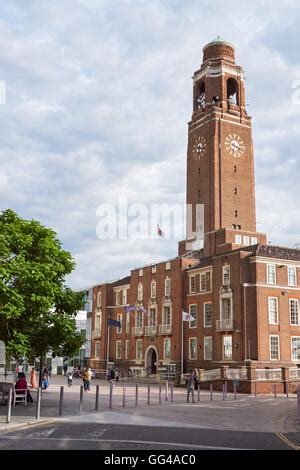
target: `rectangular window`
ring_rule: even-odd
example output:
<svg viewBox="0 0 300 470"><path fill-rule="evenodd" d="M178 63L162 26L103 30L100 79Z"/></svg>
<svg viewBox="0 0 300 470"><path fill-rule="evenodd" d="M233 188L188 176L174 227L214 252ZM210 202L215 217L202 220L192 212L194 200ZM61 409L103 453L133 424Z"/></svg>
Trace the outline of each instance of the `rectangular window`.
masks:
<svg viewBox="0 0 300 470"><path fill-rule="evenodd" d="M290 324L293 325L299 325L299 303L298 299L290 299L289 304L290 302Z"/></svg>
<svg viewBox="0 0 300 470"><path fill-rule="evenodd" d="M116 305L121 305L121 291L117 291L116 294Z"/></svg>
<svg viewBox="0 0 300 470"><path fill-rule="evenodd" d="M164 359L171 359L171 339L169 338L165 338L164 341Z"/></svg>
<svg viewBox="0 0 300 470"><path fill-rule="evenodd" d="M171 279L167 278L165 281L165 296L170 296L171 294Z"/></svg>
<svg viewBox="0 0 300 470"><path fill-rule="evenodd" d="M101 328L102 318L101 314L97 314L95 317L95 326L96 334L101 334Z"/></svg>
<svg viewBox="0 0 300 470"><path fill-rule="evenodd" d="M204 337L204 360L212 360L212 337Z"/></svg>
<svg viewBox="0 0 300 470"><path fill-rule="evenodd" d="M235 235L235 243L241 245L242 243L242 239L241 235Z"/></svg>
<svg viewBox="0 0 300 470"><path fill-rule="evenodd" d="M288 266L288 285L291 286L296 286L297 284L297 274L296 267L294 266Z"/></svg>
<svg viewBox="0 0 300 470"><path fill-rule="evenodd" d="M259 242L258 241L257 237L251 237L251 245L255 245Z"/></svg>
<svg viewBox="0 0 300 470"><path fill-rule="evenodd" d="M274 264L268 264L267 267L267 283L272 285L276 284L276 268Z"/></svg>
<svg viewBox="0 0 300 470"><path fill-rule="evenodd" d="M166 270L170 270L171 267L171 263L170 262L166 262L165 268Z"/></svg>
<svg viewBox="0 0 300 470"><path fill-rule="evenodd" d="M126 315L126 333L130 333L130 312L127 312Z"/></svg>
<svg viewBox="0 0 300 470"><path fill-rule="evenodd" d="M191 275L193 276L190 276L190 293L195 293L196 291L196 279L195 275Z"/></svg>
<svg viewBox="0 0 300 470"><path fill-rule="evenodd" d="M122 314L118 314L117 317L117 322L118 320L121 324L121 327L117 327L117 334L123 333L122 332Z"/></svg>
<svg viewBox="0 0 300 470"><path fill-rule="evenodd" d="M211 280L212 274L210 271L206 273L206 290L209 291L211 290Z"/></svg>
<svg viewBox="0 0 300 470"><path fill-rule="evenodd" d="M226 336L223 336L223 360L232 360L232 336Z"/></svg>
<svg viewBox="0 0 300 470"><path fill-rule="evenodd" d="M143 357L143 341L139 339L139 340L136 341L136 359L137 359L141 360Z"/></svg>
<svg viewBox="0 0 300 470"><path fill-rule="evenodd" d="M279 360L279 336L275 335L271 335L270 338L270 359L273 360Z"/></svg>
<svg viewBox="0 0 300 470"><path fill-rule="evenodd" d="M143 285L140 283L138 286L138 301L142 301L143 299Z"/></svg>
<svg viewBox="0 0 300 470"><path fill-rule="evenodd" d="M171 308L168 306L164 306L163 313L163 325L171 325Z"/></svg>
<svg viewBox="0 0 300 470"><path fill-rule="evenodd" d="M139 275L140 277L143 276L143 269L139 269Z"/></svg>
<svg viewBox="0 0 300 470"><path fill-rule="evenodd" d="M127 289L124 289L123 292L123 300L122 305L126 305L127 303Z"/></svg>
<svg viewBox="0 0 300 470"><path fill-rule="evenodd" d="M136 313L136 322L135 326L138 327L142 327L143 325L143 315L144 315L142 311L137 310Z"/></svg>
<svg viewBox="0 0 300 470"><path fill-rule="evenodd" d="M156 309L154 308L150 308L149 316L148 321L148 325L151 326L156 326L156 318L157 320Z"/></svg>
<svg viewBox="0 0 300 470"><path fill-rule="evenodd" d="M268 304L269 320L269 324L278 324L278 298L274 297L268 297Z"/></svg>
<svg viewBox="0 0 300 470"><path fill-rule="evenodd" d="M126 340L125 345L125 359L128 359L129 357L129 340Z"/></svg>
<svg viewBox="0 0 300 470"><path fill-rule="evenodd" d="M116 359L121 359L122 355L122 345L121 341L116 341Z"/></svg>
<svg viewBox="0 0 300 470"><path fill-rule="evenodd" d="M229 265L225 265L224 267L223 265L223 285L229 285L230 283L230 267Z"/></svg>
<svg viewBox="0 0 300 470"><path fill-rule="evenodd" d="M100 341L95 341L95 358L100 358Z"/></svg>
<svg viewBox="0 0 300 470"><path fill-rule="evenodd" d="M206 273L202 273L204 274L200 274L200 292L206 291L207 290L206 283Z"/></svg>
<svg viewBox="0 0 300 470"><path fill-rule="evenodd" d="M243 236L243 244L245 245L249 245L250 243L250 241L249 236Z"/></svg>
<svg viewBox="0 0 300 470"><path fill-rule="evenodd" d="M211 327L213 326L212 315L212 303L205 303L204 306L204 327Z"/></svg>
<svg viewBox="0 0 300 470"><path fill-rule="evenodd" d="M300 337L292 337L291 340L291 359L294 361L299 361L300 359Z"/></svg>
<svg viewBox="0 0 300 470"><path fill-rule="evenodd" d="M190 315L195 319L189 322L189 327L192 328L196 328L197 326L197 305L195 304L191 305L189 305L189 311Z"/></svg>
<svg viewBox="0 0 300 470"><path fill-rule="evenodd" d="M156 298L156 283L157 282L153 281L151 283L151 298Z"/></svg>
<svg viewBox="0 0 300 470"><path fill-rule="evenodd" d="M197 359L197 338L189 338L189 359L193 360Z"/></svg>
<svg viewBox="0 0 300 470"><path fill-rule="evenodd" d="M102 296L100 290L97 294L97 300L96 304L98 308L99 307L101 306Z"/></svg>
<svg viewBox="0 0 300 470"><path fill-rule="evenodd" d="M232 318L231 309L231 298L223 298L222 301L222 306L221 319L225 321L225 323L228 322L230 322Z"/></svg>
<svg viewBox="0 0 300 470"><path fill-rule="evenodd" d="M156 274L156 266L152 266L151 272L154 274L155 272Z"/></svg>

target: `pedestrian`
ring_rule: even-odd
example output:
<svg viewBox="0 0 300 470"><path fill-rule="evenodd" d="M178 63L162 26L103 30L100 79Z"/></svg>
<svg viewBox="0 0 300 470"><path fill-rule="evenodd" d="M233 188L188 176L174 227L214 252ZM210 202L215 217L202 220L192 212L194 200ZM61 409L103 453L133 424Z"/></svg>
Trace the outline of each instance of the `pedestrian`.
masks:
<svg viewBox="0 0 300 470"><path fill-rule="evenodd" d="M65 377L67 374L68 366L66 362L63 366L64 374Z"/></svg>
<svg viewBox="0 0 300 470"><path fill-rule="evenodd" d="M51 379L52 367L50 364L48 368L49 376Z"/></svg>
<svg viewBox="0 0 300 470"><path fill-rule="evenodd" d="M115 378L116 382L119 382L119 372L117 369L115 372Z"/></svg>
<svg viewBox="0 0 300 470"><path fill-rule="evenodd" d="M32 367L31 374L30 378L31 388L38 389L38 387L36 373L35 367Z"/></svg>
<svg viewBox="0 0 300 470"><path fill-rule="evenodd" d="M27 402L33 403L33 400L28 388L26 377L24 373L23 372L19 372L19 377L15 385L16 394L18 394L22 391L26 390L27 394L26 395L26 402L29 403Z"/></svg>
<svg viewBox="0 0 300 470"><path fill-rule="evenodd" d="M199 377L199 373L197 368L195 368L194 371L194 390L198 390Z"/></svg>
<svg viewBox="0 0 300 470"><path fill-rule="evenodd" d="M89 368L85 368L82 376L83 380L84 389L86 392L90 392L90 386L92 375L91 369Z"/></svg>
<svg viewBox="0 0 300 470"><path fill-rule="evenodd" d="M187 401L189 404L189 397L191 393L192 395L192 402L195 403L194 396L195 377L195 372L194 372L191 370L186 382L187 394Z"/></svg>

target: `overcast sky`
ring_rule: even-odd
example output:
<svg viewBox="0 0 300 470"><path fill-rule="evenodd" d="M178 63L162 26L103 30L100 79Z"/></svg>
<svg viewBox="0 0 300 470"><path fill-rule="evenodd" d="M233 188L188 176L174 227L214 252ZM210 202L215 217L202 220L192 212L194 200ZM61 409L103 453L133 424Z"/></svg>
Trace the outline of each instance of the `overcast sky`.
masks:
<svg viewBox="0 0 300 470"><path fill-rule="evenodd" d="M274 244L290 246L300 243L299 184L300 156L300 66L299 43L300 2L296 0L223 1L201 0L25 0L0 0L0 80L6 84L6 104L0 104L0 209L11 208L25 218L33 218L54 229L63 243L64 248L71 251L78 266L67 282L76 288L128 275L131 268L155 261L157 257L157 241L99 240L96 235L97 207L105 203L117 204L119 196L127 197L130 203L185 203L187 128L192 109L192 74L201 64L203 46L219 35L236 46L236 62L245 69L249 114L253 117L258 231L269 233L269 240ZM177 239L160 241L160 258L169 258L177 255Z"/></svg>

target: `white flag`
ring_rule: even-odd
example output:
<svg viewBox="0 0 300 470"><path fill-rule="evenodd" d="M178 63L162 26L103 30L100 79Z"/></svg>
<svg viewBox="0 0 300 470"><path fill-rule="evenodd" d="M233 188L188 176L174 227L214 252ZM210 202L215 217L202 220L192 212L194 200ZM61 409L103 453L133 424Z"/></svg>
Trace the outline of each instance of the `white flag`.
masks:
<svg viewBox="0 0 300 470"><path fill-rule="evenodd" d="M182 310L182 321L194 321L195 319L191 314Z"/></svg>

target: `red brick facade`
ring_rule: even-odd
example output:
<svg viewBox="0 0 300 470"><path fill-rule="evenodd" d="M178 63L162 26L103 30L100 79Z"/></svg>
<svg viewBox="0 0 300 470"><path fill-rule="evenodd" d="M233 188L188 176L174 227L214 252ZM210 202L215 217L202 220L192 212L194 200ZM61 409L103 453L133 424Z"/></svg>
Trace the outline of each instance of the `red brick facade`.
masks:
<svg viewBox="0 0 300 470"><path fill-rule="evenodd" d="M168 364L175 364L177 372L185 372L193 367L208 369L228 365L232 367L248 364L259 367L273 368L300 364L300 250L275 247L267 244L267 236L256 231L253 150L251 120L246 111L243 69L235 64L234 47L218 39L204 47L203 65L194 75L193 112L188 131L187 170L187 203L193 206L191 227L196 231L196 204L204 204L204 243L193 250L189 248L199 235L179 243L179 255L174 259L131 271L130 276L117 282L94 287L91 363L92 368L106 368L108 362L113 362L119 370L135 369L152 373L165 370ZM106 325L108 316L121 322L122 330ZM182 322L182 310L196 316L193 322ZM137 306L126 318L125 306ZM148 314L143 313L138 307L144 308ZM107 350L109 330L109 353Z"/></svg>

